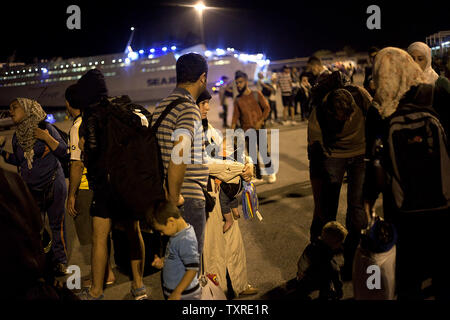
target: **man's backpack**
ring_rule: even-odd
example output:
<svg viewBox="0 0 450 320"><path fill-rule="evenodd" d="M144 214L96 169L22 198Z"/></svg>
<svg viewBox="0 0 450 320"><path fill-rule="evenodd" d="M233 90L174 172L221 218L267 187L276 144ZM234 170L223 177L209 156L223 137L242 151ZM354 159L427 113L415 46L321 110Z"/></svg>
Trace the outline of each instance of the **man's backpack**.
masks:
<svg viewBox="0 0 450 320"><path fill-rule="evenodd" d="M390 155L388 175L391 180L392 191L395 205L400 212L420 212L444 209L450 207L450 164L448 142L443 128L437 116L431 108L417 106L409 104L404 104L390 118L386 152Z"/></svg>
<svg viewBox="0 0 450 320"><path fill-rule="evenodd" d="M106 151L104 157L104 163L108 181L114 196L131 209L126 218L132 218L138 220L144 218L145 214L157 201L165 199L165 194L163 186L164 180L164 172L160 149L157 139L156 133L159 126L168 113L177 105L188 100L181 98L169 104L152 127L152 115L142 106L132 103L128 96L122 96L109 100L106 124Z"/></svg>

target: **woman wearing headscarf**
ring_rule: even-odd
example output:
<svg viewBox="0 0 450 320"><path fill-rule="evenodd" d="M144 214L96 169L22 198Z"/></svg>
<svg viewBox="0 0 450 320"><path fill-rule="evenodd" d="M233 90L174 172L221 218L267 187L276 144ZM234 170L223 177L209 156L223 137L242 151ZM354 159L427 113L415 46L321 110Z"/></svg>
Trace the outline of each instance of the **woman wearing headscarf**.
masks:
<svg viewBox="0 0 450 320"><path fill-rule="evenodd" d="M365 205L368 215L372 212L374 203L379 193L383 191L383 213L386 220L393 223L398 233L397 269L396 273L398 299L424 299L421 289L422 282L426 276L432 275L435 298L449 299L450 278L446 274L446 267L440 260L442 256L448 249L447 229L450 224L450 210L446 208L432 211L420 209L417 204L411 210L404 212L403 204L399 205L394 196L398 199L400 194L412 201L410 197L411 191L431 189L436 190L435 185L440 185L439 181L431 183L425 179L422 184L417 183L418 178L411 174L402 181L402 188L407 194L395 187L394 172L392 162L398 163L401 151L397 151L396 159L391 159L388 140L391 118L409 110L429 110L432 114L433 94L433 85L428 84L423 71L407 52L398 48L388 47L380 51L376 57L373 72L373 78L376 89L373 104L378 112L373 119L368 119L368 137L379 140L371 156L374 166L380 169L378 184L372 184L366 183L364 187ZM414 143L424 141L421 137L414 137L408 140L408 148L418 148ZM426 159L408 159L411 165L425 163ZM416 172L430 172L430 167L424 167ZM368 142L368 149L375 144L373 140ZM398 169L402 171L408 169L406 165Z"/></svg>
<svg viewBox="0 0 450 320"><path fill-rule="evenodd" d="M229 160L225 160L220 156L222 149L233 152L235 148L230 148L230 144L225 142L222 136L208 121L207 117L211 95L205 90L198 98L196 102L200 109L202 120L203 132L206 142L206 159L210 174L210 179L212 187L210 193L216 200L216 204L212 212L210 212L206 223L205 232L205 237L203 253L204 259L204 270L208 273L217 274L219 284L224 291L227 291L227 272L229 276L235 296L254 295L259 291L248 283L247 275L246 254L239 224L235 220L227 232L223 233L223 217L220 202L220 187L212 176L222 181L229 182L239 176L246 181L250 181L253 175L253 165L243 165L249 157L238 162L234 162Z"/></svg>
<svg viewBox="0 0 450 320"><path fill-rule="evenodd" d="M60 275L66 274L67 254L66 249L65 210L65 203L67 192L63 170L59 160L67 156L67 145L58 132L52 125L44 121L47 115L37 101L24 98L17 98L10 105L10 111L12 119L17 128L12 139L13 154L2 150L2 155L7 163L17 166L21 176L27 185L40 209L43 214L47 213L52 233L52 245L51 249L56 273Z"/></svg>
<svg viewBox="0 0 450 320"><path fill-rule="evenodd" d="M426 44L422 42L414 42L409 46L407 50L408 52L414 60L420 67L423 71L425 83L431 84L435 83L439 76L433 69L431 66L432 59L431 54L431 48Z"/></svg>
<svg viewBox="0 0 450 320"><path fill-rule="evenodd" d="M431 54L431 49L424 42L414 42L409 46L407 51L424 72L425 83L431 84L435 86L434 95L434 100L433 107L436 111L448 137L449 136L450 116L450 81L444 76L439 76L433 69L431 65L432 61Z"/></svg>

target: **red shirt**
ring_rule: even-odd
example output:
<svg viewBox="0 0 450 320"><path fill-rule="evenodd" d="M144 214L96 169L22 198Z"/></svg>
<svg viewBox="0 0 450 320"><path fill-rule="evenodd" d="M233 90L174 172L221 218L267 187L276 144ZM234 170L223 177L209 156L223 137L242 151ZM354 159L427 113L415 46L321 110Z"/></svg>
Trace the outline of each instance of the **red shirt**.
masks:
<svg viewBox="0 0 450 320"><path fill-rule="evenodd" d="M253 91L249 94L245 94L235 99L234 106L234 110L232 122L232 126L236 124L239 119L241 126L244 131L251 128L256 129L255 127L258 121L265 120L269 116L270 108L267 100L260 91ZM254 92L257 92L258 100L255 99Z"/></svg>

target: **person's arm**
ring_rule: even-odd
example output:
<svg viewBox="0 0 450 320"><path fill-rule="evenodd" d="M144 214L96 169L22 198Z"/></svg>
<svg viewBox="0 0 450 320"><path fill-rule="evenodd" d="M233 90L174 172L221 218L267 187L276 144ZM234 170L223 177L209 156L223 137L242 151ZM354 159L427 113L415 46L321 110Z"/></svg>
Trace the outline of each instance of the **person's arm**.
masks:
<svg viewBox="0 0 450 320"><path fill-rule="evenodd" d="M172 158L172 156L168 166L167 178L168 184L168 200L178 206L182 205L184 201L181 196L181 187L183 183L186 170L186 163L182 162L178 164L175 163ZM181 146L185 143L187 139L183 136L179 136L179 140L174 143L174 148L179 148L176 146ZM183 159L183 146L178 153L179 159Z"/></svg>
<svg viewBox="0 0 450 320"><path fill-rule="evenodd" d="M263 121L266 120L268 118L270 111L270 107L268 102L266 98L259 92L258 91L259 103L261 107L262 105L263 111L262 119Z"/></svg>
<svg viewBox="0 0 450 320"><path fill-rule="evenodd" d="M66 207L69 215L74 217L78 214L75 208L75 196L78 189L80 185L84 167L83 161L77 160L75 161L71 161L70 168L69 187L68 191L68 195Z"/></svg>
<svg viewBox="0 0 450 320"><path fill-rule="evenodd" d="M238 121L240 117L240 113L239 106L237 99L235 99L234 102L234 109L232 121L231 128L232 129L234 130L236 128L237 122Z"/></svg>
<svg viewBox="0 0 450 320"><path fill-rule="evenodd" d="M184 150L190 151L191 147L194 142L196 124L201 123L201 117L199 109L195 104L187 103L183 103L182 108L176 120L175 129L172 138L174 142L173 148L171 152L171 158L169 162L167 175L168 187L168 199L178 206L182 205L184 201L181 195L181 187L183 183L186 170L186 161L184 161Z"/></svg>
<svg viewBox="0 0 450 320"><path fill-rule="evenodd" d="M60 142L53 137L49 132L47 129L43 130L39 128L35 128L34 134L35 132L35 138L44 141L50 148L52 152L55 152L57 149L60 143Z"/></svg>
<svg viewBox="0 0 450 320"><path fill-rule="evenodd" d="M4 137L0 137L0 155L4 157L5 162L12 165L17 166L19 165L18 161L14 153L7 152L7 151L3 149L6 142L6 138ZM12 143L13 147L13 150L15 150L16 146L16 144L14 138Z"/></svg>
<svg viewBox="0 0 450 320"><path fill-rule="evenodd" d="M68 157L67 149L68 151L67 142L63 140L57 130L51 125L47 125L47 130L41 130L40 128L36 128L35 131L36 138L44 141L50 148L53 153L59 158Z"/></svg>

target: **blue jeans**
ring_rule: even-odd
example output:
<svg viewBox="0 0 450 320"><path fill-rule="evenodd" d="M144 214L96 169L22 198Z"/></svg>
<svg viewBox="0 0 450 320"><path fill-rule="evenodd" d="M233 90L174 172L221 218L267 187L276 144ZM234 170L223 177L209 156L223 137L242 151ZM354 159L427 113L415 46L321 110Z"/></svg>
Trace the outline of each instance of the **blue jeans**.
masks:
<svg viewBox="0 0 450 320"><path fill-rule="evenodd" d="M368 221L363 205L363 186L365 174L365 168L364 155L348 158L327 158L322 161L323 171L322 183L318 197L320 204L320 209L313 218L313 222L311 228L311 233L319 236L323 227L327 222L336 220L337 213L341 188L345 172L347 172L348 180L347 202L346 225L348 233L344 246L344 259L346 267L351 268L355 252L360 240L360 232L367 227Z"/></svg>
<svg viewBox="0 0 450 320"><path fill-rule="evenodd" d="M205 204L205 200L189 198L184 198L184 204L180 208L181 213L186 222L193 226L197 238L198 244L198 251L201 256L203 248L204 240L204 233L206 222Z"/></svg>

